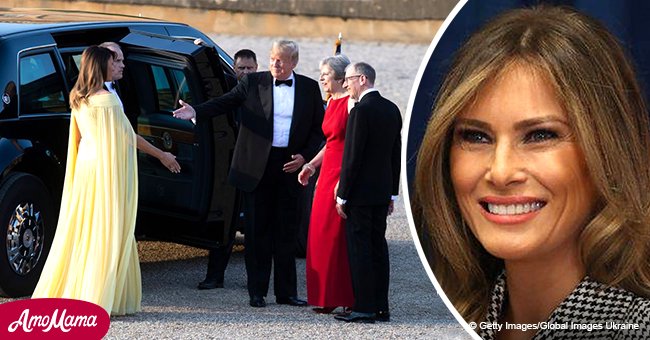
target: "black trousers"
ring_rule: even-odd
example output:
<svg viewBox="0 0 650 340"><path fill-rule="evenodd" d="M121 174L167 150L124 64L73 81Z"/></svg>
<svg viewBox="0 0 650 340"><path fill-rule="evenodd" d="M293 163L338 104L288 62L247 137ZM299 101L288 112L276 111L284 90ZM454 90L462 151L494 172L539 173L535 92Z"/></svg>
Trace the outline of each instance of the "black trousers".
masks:
<svg viewBox="0 0 650 340"><path fill-rule="evenodd" d="M357 312L372 313L380 311L388 311L389 267L389 260L387 243L385 238L388 205L379 206L347 206L346 233L352 284L355 301L353 310Z"/></svg>
<svg viewBox="0 0 650 340"><path fill-rule="evenodd" d="M214 279L223 283L226 268L230 259L235 239L237 229L233 224L230 229L227 242L223 245L209 250L206 279Z"/></svg>
<svg viewBox="0 0 650 340"><path fill-rule="evenodd" d="M249 296L267 296L272 265L274 269L274 292L276 299L297 296L297 286L295 258L295 244L297 229L297 198L299 187L297 180L297 173L285 173L282 169L283 165L291 160L289 155L285 148L272 148L263 177L255 190L244 194L245 256Z"/></svg>

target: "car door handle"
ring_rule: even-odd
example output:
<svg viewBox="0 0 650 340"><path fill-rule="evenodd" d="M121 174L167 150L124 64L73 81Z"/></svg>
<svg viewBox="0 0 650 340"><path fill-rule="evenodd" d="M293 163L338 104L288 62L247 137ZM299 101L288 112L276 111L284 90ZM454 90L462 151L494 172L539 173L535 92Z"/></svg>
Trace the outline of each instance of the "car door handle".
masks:
<svg viewBox="0 0 650 340"><path fill-rule="evenodd" d="M162 134L161 138L162 140L163 148L168 151L172 149L173 145L173 141L172 137L170 133L166 131L165 130Z"/></svg>

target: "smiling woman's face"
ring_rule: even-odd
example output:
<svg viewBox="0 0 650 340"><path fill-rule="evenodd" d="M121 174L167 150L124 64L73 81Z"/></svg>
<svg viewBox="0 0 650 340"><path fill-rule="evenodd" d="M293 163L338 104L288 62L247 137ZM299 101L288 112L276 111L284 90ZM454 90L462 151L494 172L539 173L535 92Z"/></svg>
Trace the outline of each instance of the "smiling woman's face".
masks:
<svg viewBox="0 0 650 340"><path fill-rule="evenodd" d="M457 118L454 128L450 157L450 167L453 186L463 217L478 240L493 255L507 261L567 260L567 255L577 260L579 235L595 208L597 194L586 165L584 156L579 146L566 114L557 100L552 88L542 76L528 68L515 65L504 71L502 75L485 86L474 103Z"/></svg>

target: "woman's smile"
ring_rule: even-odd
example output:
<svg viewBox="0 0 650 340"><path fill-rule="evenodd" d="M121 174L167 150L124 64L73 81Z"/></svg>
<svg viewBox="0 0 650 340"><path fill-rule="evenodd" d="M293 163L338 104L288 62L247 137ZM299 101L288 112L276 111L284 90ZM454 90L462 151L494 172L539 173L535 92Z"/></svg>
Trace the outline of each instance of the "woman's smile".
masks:
<svg viewBox="0 0 650 340"><path fill-rule="evenodd" d="M488 196L479 200L479 205L483 208L482 212L486 219L493 223L502 224L516 224L526 222L535 217L540 210L546 205L546 201L532 197L520 196L501 197L497 196Z"/></svg>
<svg viewBox="0 0 650 340"><path fill-rule="evenodd" d="M589 174L584 156L564 110L556 98L554 91L544 76L528 67L512 64L499 77L487 84L472 104L456 119L450 153L450 167L452 182L463 218L474 235L488 252L507 261L557 257L559 253L577 255L579 234L593 213L598 194ZM573 251L556 252L560 249Z"/></svg>

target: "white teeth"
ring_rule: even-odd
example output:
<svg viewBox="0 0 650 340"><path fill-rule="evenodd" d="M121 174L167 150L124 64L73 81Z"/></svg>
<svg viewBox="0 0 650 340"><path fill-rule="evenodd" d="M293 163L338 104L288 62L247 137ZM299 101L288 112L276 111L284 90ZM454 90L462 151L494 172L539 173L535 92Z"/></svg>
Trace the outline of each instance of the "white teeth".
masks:
<svg viewBox="0 0 650 340"><path fill-rule="evenodd" d="M516 205L514 214L522 214L524 211L524 206L520 204L518 205Z"/></svg>
<svg viewBox="0 0 650 340"><path fill-rule="evenodd" d="M488 211L493 214L500 215L515 215L524 214L535 211L541 209L545 203L537 201L537 202L522 204L513 204L507 205L491 204L487 204Z"/></svg>

